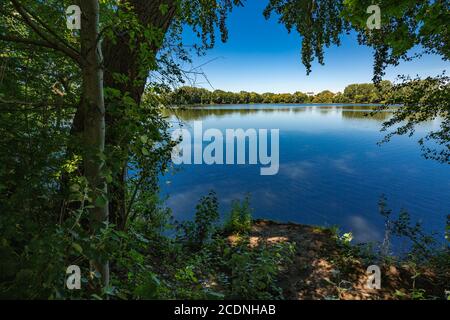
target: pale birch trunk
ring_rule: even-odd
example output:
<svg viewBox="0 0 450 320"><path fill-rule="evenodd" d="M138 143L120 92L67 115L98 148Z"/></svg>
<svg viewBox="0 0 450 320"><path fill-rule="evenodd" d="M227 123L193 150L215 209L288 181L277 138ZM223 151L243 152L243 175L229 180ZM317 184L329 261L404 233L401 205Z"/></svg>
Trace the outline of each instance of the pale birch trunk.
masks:
<svg viewBox="0 0 450 320"><path fill-rule="evenodd" d="M90 220L91 230L94 234L102 227L103 223L108 221L108 202L106 197L107 191L107 186L104 178L102 175L102 168L104 161L101 156L103 154L105 145L105 112L103 86L103 65L100 38L99 37L99 4L98 0L79 0L82 13L81 28L81 51L83 62L82 70L83 92L83 111L84 115L83 134L83 140L85 152L84 157L84 170L87 181L91 190L93 208L90 211ZM109 265L107 261L94 260L90 262L93 269L101 274L103 286L108 286L109 282ZM99 197L103 201L96 201Z"/></svg>

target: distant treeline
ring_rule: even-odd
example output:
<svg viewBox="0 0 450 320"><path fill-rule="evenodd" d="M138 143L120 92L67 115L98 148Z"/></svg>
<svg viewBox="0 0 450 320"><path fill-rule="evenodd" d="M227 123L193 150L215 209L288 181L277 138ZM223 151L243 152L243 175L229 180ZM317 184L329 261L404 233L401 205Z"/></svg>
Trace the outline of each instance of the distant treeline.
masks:
<svg viewBox="0 0 450 320"><path fill-rule="evenodd" d="M240 91L238 93L220 90L209 91L203 88L184 86L165 94L165 97L170 105L191 105L214 104L241 104L264 103L384 103L393 84L389 81L383 81L377 87L373 83L353 84L347 86L343 92L334 93L328 90L323 91L314 95L309 95L300 91L293 93L265 93L261 94L253 92Z"/></svg>

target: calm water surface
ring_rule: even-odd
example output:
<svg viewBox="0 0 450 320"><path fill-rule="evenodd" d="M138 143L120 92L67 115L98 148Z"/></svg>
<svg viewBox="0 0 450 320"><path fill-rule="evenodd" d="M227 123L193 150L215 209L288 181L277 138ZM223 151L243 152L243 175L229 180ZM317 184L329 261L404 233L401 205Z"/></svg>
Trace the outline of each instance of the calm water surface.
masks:
<svg viewBox="0 0 450 320"><path fill-rule="evenodd" d="M448 166L421 157L417 138L439 124L430 122L418 129L416 138L397 137L387 144L377 145L383 136L379 131L382 122L390 116L389 111L370 118L366 116L369 106L328 105L234 105L230 106L212 106L191 110L178 111L170 118L176 129L179 121L183 121L188 129L195 119L203 121L203 129L216 128L223 132L227 129L248 128L280 129L280 168L278 174L273 176L260 176L260 165L187 165L175 166L180 171L165 176L162 182L163 194L169 195L167 203L178 220L188 219L193 216L198 199L212 189L218 193L222 214L228 209L233 199L242 199L246 193L251 193L251 203L255 217L320 225L338 225L345 231L351 231L357 241L381 240L383 235L383 220L378 211L377 203L382 194L386 195L389 206L397 212L402 208L410 212L413 220L421 220L427 229L443 232L446 215L450 214L450 171Z"/></svg>

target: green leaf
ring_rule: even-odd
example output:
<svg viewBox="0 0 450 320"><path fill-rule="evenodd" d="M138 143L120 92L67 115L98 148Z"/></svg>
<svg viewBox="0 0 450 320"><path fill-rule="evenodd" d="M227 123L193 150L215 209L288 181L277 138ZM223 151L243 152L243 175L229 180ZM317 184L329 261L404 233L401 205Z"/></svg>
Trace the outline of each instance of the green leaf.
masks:
<svg viewBox="0 0 450 320"><path fill-rule="evenodd" d="M77 192L80 191L80 185L78 184L73 184L70 186L70 190L73 192Z"/></svg>
<svg viewBox="0 0 450 320"><path fill-rule="evenodd" d="M210 290L206 291L206 295L208 299L215 300L223 300L225 297L225 295L221 293L213 291L208 291Z"/></svg>
<svg viewBox="0 0 450 320"><path fill-rule="evenodd" d="M105 178L105 180L108 184L112 182L113 181L112 176L113 175L108 174L110 175L106 175Z"/></svg>
<svg viewBox="0 0 450 320"><path fill-rule="evenodd" d="M150 154L148 150L147 149L143 147L142 150L141 149L143 155L148 156Z"/></svg>
<svg viewBox="0 0 450 320"><path fill-rule="evenodd" d="M82 246L77 243L72 243L72 247L79 253L81 254L83 251Z"/></svg>
<svg viewBox="0 0 450 320"><path fill-rule="evenodd" d="M95 201L95 206L98 207L105 207L108 201L107 197L106 196L102 194L103 195L98 196Z"/></svg>
<svg viewBox="0 0 450 320"><path fill-rule="evenodd" d="M142 143L146 144L148 141L148 136L147 135L144 135L140 136L140 139Z"/></svg>
<svg viewBox="0 0 450 320"><path fill-rule="evenodd" d="M159 7L159 9L162 14L162 15L166 15L168 11L168 4L161 4Z"/></svg>

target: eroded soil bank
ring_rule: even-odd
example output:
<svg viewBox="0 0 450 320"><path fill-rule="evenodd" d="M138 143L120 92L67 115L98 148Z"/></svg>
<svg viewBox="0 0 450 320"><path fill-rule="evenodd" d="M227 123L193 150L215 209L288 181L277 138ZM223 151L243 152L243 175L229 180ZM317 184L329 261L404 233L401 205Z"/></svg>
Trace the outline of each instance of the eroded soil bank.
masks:
<svg viewBox="0 0 450 320"><path fill-rule="evenodd" d="M445 295L445 286L431 269L413 269L406 264L390 262L380 263L381 273L381 289L371 289L366 285L369 276L366 272L368 266L375 263L356 254L350 249L339 244L332 230L318 227L289 223L282 223L266 220L255 220L250 235L250 246L256 246L262 242L270 244L282 242L295 243L296 250L292 263L282 267L282 271L279 281L280 286L286 299L405 299L420 298L422 294L427 298L434 297L442 299ZM236 240L235 236L229 236L231 242Z"/></svg>

